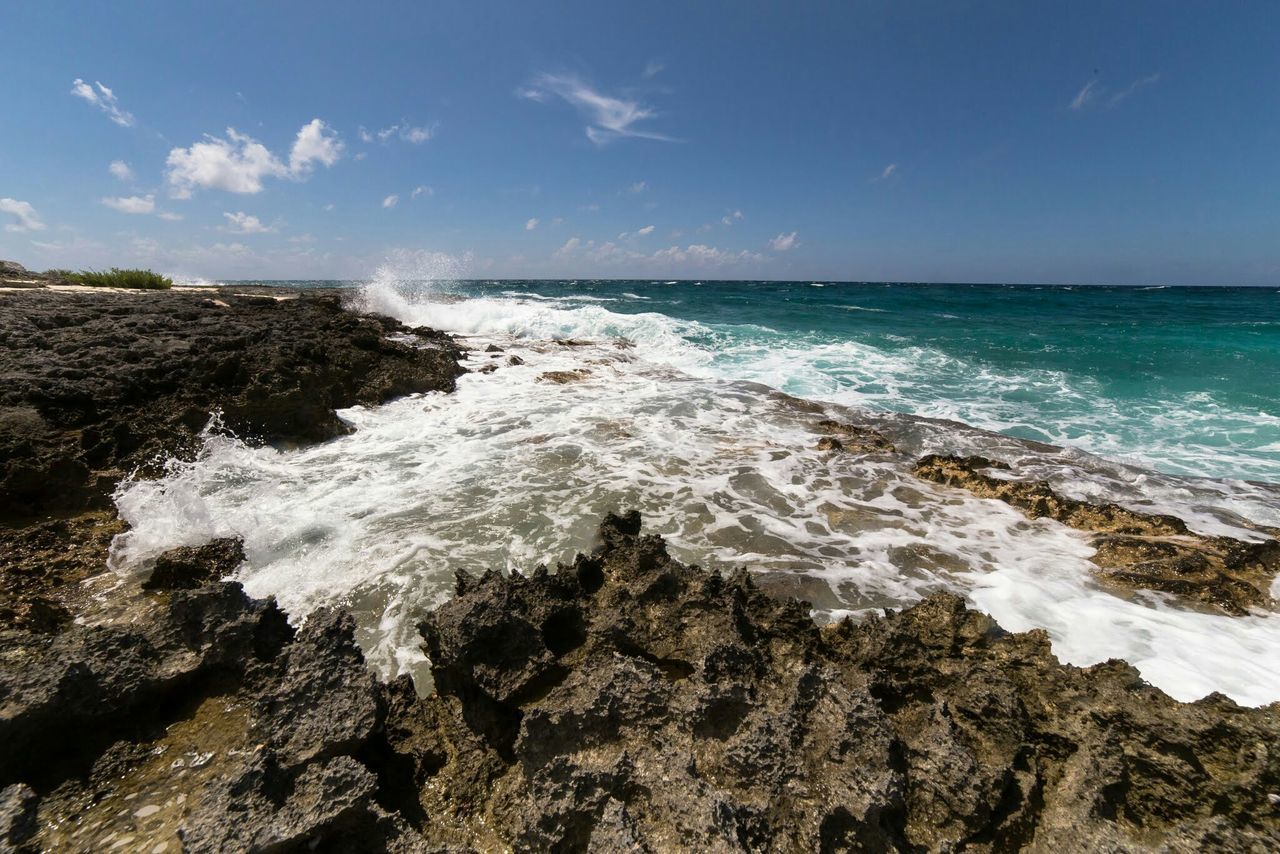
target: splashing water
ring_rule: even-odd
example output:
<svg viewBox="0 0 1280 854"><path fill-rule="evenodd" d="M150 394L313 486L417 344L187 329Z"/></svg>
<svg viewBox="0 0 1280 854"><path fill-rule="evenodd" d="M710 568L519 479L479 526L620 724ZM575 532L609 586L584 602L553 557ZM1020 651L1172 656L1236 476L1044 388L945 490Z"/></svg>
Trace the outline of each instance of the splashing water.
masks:
<svg viewBox="0 0 1280 854"><path fill-rule="evenodd" d="M1269 613L1233 618L1185 610L1157 594L1118 597L1093 584L1086 537L1049 520L1030 521L1006 505L916 480L909 471L915 456L933 451L980 453L1007 461L1077 497L1118 501L1148 512L1176 512L1198 531L1258 539L1254 524L1280 524L1280 493L1272 484L1178 477L1202 451L1192 450L1168 474L1124 463L1131 446L1113 462L1095 457L1097 437L1066 450L1027 442L1082 428L1068 416L1058 421L990 416L982 426L1017 421L1006 436L864 407L924 399L930 381L937 401L920 407L928 415L973 415L968 403L944 404L942 390L970 384L1012 392L1085 411L1087 396L1110 418L1104 380L1025 364L1017 376L917 342L894 350L865 337L823 341L787 330L794 321L746 285L707 284L710 305L681 311L696 286L639 283L459 283L466 265L446 256L417 255L394 258L359 293L360 307L467 337L471 367L493 362L496 372L466 374L452 395L431 394L341 413L357 431L320 446L287 452L250 447L214 428L195 462L173 465L167 478L122 484L116 502L131 527L113 546L113 566L128 573L168 548L228 535L244 538L248 559L239 576L252 595L275 595L295 618L322 604L340 603L355 612L369 659L385 673L413 672L423 661L413 625L422 613L450 596L454 569L520 571L591 548L598 519L608 510L636 506L681 559L714 568L750 567L768 589L810 600L820 620L908 604L935 590L954 590L1012 630L1047 628L1060 658L1079 665L1122 656L1176 698L1193 699L1217 689L1247 704L1280 699L1280 624ZM866 457L816 452L817 421L827 416L873 423L905 453ZM840 312L884 324L895 310L859 291L856 305L880 310ZM805 292L848 302L839 285L818 288ZM570 383L549 382L548 372L576 378Z"/></svg>

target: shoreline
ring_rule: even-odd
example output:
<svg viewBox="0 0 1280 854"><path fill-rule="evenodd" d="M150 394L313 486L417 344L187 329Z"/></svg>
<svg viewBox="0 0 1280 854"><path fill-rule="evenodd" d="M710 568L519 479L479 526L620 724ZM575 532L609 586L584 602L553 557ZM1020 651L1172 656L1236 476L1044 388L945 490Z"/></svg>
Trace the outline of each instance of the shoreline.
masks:
<svg viewBox="0 0 1280 854"><path fill-rule="evenodd" d="M57 838L74 847L132 833L193 848L346 845L374 839L380 848L696 844L725 848L837 844L909 847L967 841L992 845L1072 843L1078 830L1098 845L1260 845L1280 839L1280 814L1267 796L1280 788L1280 758L1231 745L1264 744L1280 735L1280 706L1244 710L1222 697L1182 705L1144 684L1131 666L1111 662L1083 670L1056 663L1043 634L1006 635L988 618L943 595L881 620L817 629L798 606L763 597L745 574L727 581L671 561L661 541L639 536L639 517L606 518L599 552L554 575L459 580L459 595L428 617L424 632L439 693L417 699L404 679L379 685L365 667L349 616L317 611L295 632L272 603L247 599L236 584L217 581L238 566L234 544L216 544L168 554L161 580L120 625L76 625L77 592L114 533L107 496L129 468L191 449L205 420L189 410L218 404L234 426L281 444L326 440L344 429L332 410L432 389L448 392L465 356L447 336L345 311L335 296L304 291L286 304L227 292L96 294L45 288L0 293L5 324L20 306L36 332L13 337L6 362L71 382L55 408L37 382L29 400L6 399L2 435L47 465L0 481L7 514L1 548L25 544L20 571L6 565L5 679L0 726L48 763L40 772L9 751L0 785L8 841L20 847L103 821L99 835ZM156 353L216 378L207 349L193 354L180 343L225 333L246 349L231 383L194 385L166 375ZM824 453L883 453L883 437L833 422ZM53 341L78 318L108 323L85 362L83 341ZM148 756L186 748L197 757L217 754L168 777ZM143 803L121 822L99 805L168 792L164 803ZM1209 595L1182 594L1223 608L1240 578L1212 578ZM85 433L123 424L130 438L92 444ZM1183 538L1183 531L1122 528L1116 535ZM36 582L34 594L7 583L18 576ZM156 390L151 400L129 400L139 387ZM65 570L40 577L59 553ZM687 757L686 767L666 768L667 755ZM832 748L867 741L832 761ZM413 335L427 350L386 338Z"/></svg>

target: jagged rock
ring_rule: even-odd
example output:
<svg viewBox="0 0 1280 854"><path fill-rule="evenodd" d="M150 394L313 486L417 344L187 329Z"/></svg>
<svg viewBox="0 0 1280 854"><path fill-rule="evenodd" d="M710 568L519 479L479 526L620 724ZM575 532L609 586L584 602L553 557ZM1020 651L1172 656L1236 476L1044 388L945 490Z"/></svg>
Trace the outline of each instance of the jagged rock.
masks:
<svg viewBox="0 0 1280 854"><path fill-rule="evenodd" d="M1061 496L1044 481L1021 481L985 474L984 469L1009 471L1009 465L978 456L965 457L930 455L921 458L914 467L915 476L946 485L965 489L980 497L1002 500L1023 511L1029 518L1050 518L1074 528L1092 533L1093 557L1101 579L1118 587L1158 590L1237 616L1256 608L1273 608L1270 586L1280 568L1280 539L1247 542L1223 536L1203 536L1190 531L1182 520L1174 516L1140 513L1113 503L1092 503Z"/></svg>
<svg viewBox="0 0 1280 854"><path fill-rule="evenodd" d="M38 803L38 796L28 785L18 783L9 786L0 791L0 851L8 851L21 850L37 831L36 811Z"/></svg>
<svg viewBox="0 0 1280 854"><path fill-rule="evenodd" d="M873 428L841 422L825 418L815 425L819 430L841 434L842 439L825 438L818 443L829 440L841 446L835 450L844 450L857 454L896 453L896 447L886 438Z"/></svg>
<svg viewBox="0 0 1280 854"><path fill-rule="evenodd" d="M833 437L821 437L816 446L816 450L823 451L830 451L839 452L844 450L844 445L840 440Z"/></svg>
<svg viewBox="0 0 1280 854"><path fill-rule="evenodd" d="M368 821L377 781L370 771L350 756L340 756L325 762L312 764L293 778L261 759L253 760L241 774L230 780L216 782L203 797L198 808L188 817L179 833L186 851L269 851L306 850L307 844L341 834L355 824Z"/></svg>
<svg viewBox="0 0 1280 854"><path fill-rule="evenodd" d="M260 659L272 657L292 633L273 600L250 600L236 583L217 583L192 591L177 591L148 619L128 628L109 626L73 626L50 640L36 635L9 635L0 650L0 744L23 745L23 749L0 752L0 786L25 779L40 766L54 767L117 729L135 725L135 714L180 696L201 678L211 678L220 671L238 672Z"/></svg>
<svg viewBox="0 0 1280 854"><path fill-rule="evenodd" d="M203 546L178 548L165 553L155 560L150 576L143 584L144 589L176 590L197 588L211 581L217 581L234 573L245 560L243 545L239 539L228 538L215 540Z"/></svg>
<svg viewBox="0 0 1280 854"><path fill-rule="evenodd" d="M322 608L312 614L279 660L279 677L271 679L268 687L254 706L253 738L271 747L280 765L289 769L318 759L355 752L367 741L379 723L379 694L375 675L367 668L354 638L355 622L348 613Z"/></svg>
<svg viewBox="0 0 1280 854"><path fill-rule="evenodd" d="M583 368L574 370L552 371L544 372L537 377L537 381L543 381L561 384L580 382L591 376L591 370Z"/></svg>
<svg viewBox="0 0 1280 854"><path fill-rule="evenodd" d="M0 305L0 519L19 518L105 506L119 476L191 444L214 410L221 410L228 428L269 442L296 443L320 441L348 431L333 410L358 404L371 405L408 393L452 389L459 369L450 338L430 332L431 347L414 347L387 337L410 332L395 320L346 312L337 296L308 294L281 300L223 291L217 300L178 289L161 292L56 292L6 293Z"/></svg>
<svg viewBox="0 0 1280 854"><path fill-rule="evenodd" d="M1278 709L1242 709L1220 696L1185 706L1146 685L1129 665L1110 663L1083 670L1058 664L1042 631L1012 636L953 596L938 595L900 614L818 631L801 605L768 599L742 573L725 579L670 560L660 538L638 536L639 517L607 518L598 552L552 574L461 579L457 597L434 612L421 626L440 696L389 707L390 741L413 760L434 839L478 847L585 849L594 844L643 849L780 850L924 850L1045 848L1270 848L1280 841L1280 819L1265 800L1280 773L1280 757L1266 748L1280 732Z"/></svg>
<svg viewBox="0 0 1280 854"><path fill-rule="evenodd" d="M393 319L348 313L337 296L312 292L284 300L223 290L218 298L177 290L121 293L47 291L0 293L0 626L54 632L71 618L68 603L80 595L78 581L105 568L110 535L119 531L109 499L119 480L128 473L157 474L165 458L193 453L212 412L221 411L225 424L245 438L288 444L320 441L349 431L333 410L358 404L373 405L403 394L453 388L459 354L451 338L426 329L408 330ZM393 341L411 333L424 347ZM170 583L162 568L155 583Z"/></svg>

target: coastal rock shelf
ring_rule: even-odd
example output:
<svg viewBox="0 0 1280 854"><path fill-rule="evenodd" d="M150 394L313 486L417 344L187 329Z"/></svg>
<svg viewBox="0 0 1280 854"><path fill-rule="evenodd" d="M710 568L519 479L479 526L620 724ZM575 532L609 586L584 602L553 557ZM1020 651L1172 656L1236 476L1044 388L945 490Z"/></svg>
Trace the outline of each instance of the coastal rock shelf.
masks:
<svg viewBox="0 0 1280 854"><path fill-rule="evenodd" d="M1172 594L1189 602L1235 616L1247 614L1252 609L1272 610L1276 605L1269 591L1280 567L1280 531L1268 528L1259 529L1272 538L1254 543L1223 536L1195 535L1179 517L1139 513L1110 502L1098 504L1068 498L1055 492L1046 482L1012 480L988 472L1009 472L1009 465L985 458L928 455L917 462L912 473L923 479L967 490L980 497L1001 500L1023 511L1029 518L1049 518L1092 535L1090 542L1096 550L1093 560L1103 581L1122 589L1147 589Z"/></svg>
<svg viewBox="0 0 1280 854"><path fill-rule="evenodd" d="M429 330L410 330L392 319L345 312L337 295L277 291L275 295L241 294L235 288L148 292L75 288L43 288L0 292L0 594L0 624L49 625L62 609L51 592L102 568L111 537L120 531L111 514L81 515L110 509L110 496L119 479L134 470L152 474L172 455L192 454L212 413L220 411L223 425L245 437L286 446L321 441L348 431L334 410L359 404L374 405L408 393L453 390L460 354L449 337Z"/></svg>
<svg viewBox="0 0 1280 854"><path fill-rule="evenodd" d="M0 675L0 741L29 749L6 752L0 770L5 841L18 848L169 850L751 850L1150 849L1273 850L1280 841L1280 815L1268 796L1280 786L1277 709L1244 709L1219 696L1183 705L1147 685L1121 661L1080 669L1058 664L1043 633L1010 634L948 594L865 623L816 628L802 605L765 596L744 572L725 578L672 560L660 537L641 535L639 514L605 518L598 549L553 573L459 579L457 596L421 624L437 691L419 698L405 676L384 686L366 670L346 614L322 609L295 632L272 602L249 600L234 583L188 584L225 572L238 555L228 542L169 556L142 618L127 627L72 627L51 642L33 634L7 647Z"/></svg>

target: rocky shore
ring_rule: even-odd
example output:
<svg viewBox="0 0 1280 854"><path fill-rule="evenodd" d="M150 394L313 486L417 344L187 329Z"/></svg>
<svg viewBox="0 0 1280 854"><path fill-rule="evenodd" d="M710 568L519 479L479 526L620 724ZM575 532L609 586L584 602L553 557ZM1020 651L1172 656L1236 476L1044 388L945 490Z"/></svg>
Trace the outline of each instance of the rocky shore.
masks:
<svg viewBox="0 0 1280 854"><path fill-rule="evenodd" d="M153 292L78 288L0 289L0 557L0 625L49 629L67 620L66 597L76 595L75 584L104 566L110 538L121 531L109 500L117 482L131 472L155 473L169 456L194 453L199 435L216 412L227 429L254 440L286 445L324 441L348 430L333 410L358 404L375 405L404 394L450 390L461 369L453 340L429 330L410 330L393 320L345 312L337 295L321 293L245 294L234 288Z"/></svg>
<svg viewBox="0 0 1280 854"><path fill-rule="evenodd" d="M420 624L435 690L421 692L405 677L382 684L365 665L348 614L321 609L295 629L272 600L253 600L227 578L244 559L236 540L168 552L109 620L84 621L83 579L103 570L109 538L121 529L108 500L118 478L193 449L213 410L237 433L282 445L321 441L345 430L333 409L452 387L464 354L448 336L344 311L336 294L243 295L232 289L137 294L45 288L0 290L0 771L0 850L274 851L609 850L1276 850L1280 844L1280 707L1243 708L1217 695L1189 705L1172 701L1121 661L1080 669L1058 663L1043 632L1010 634L948 594L863 622L816 627L803 604L766 596L744 571L727 578L671 559L661 538L643 535L637 513L604 518L595 551L551 572L458 578L456 596ZM1067 500L1041 484L1012 485L982 459L924 458L916 473L1098 534L1099 572L1231 613L1258 605L1277 564L1272 548L1194 537L1170 520ZM858 426L824 421L821 453L894 453L882 436Z"/></svg>

